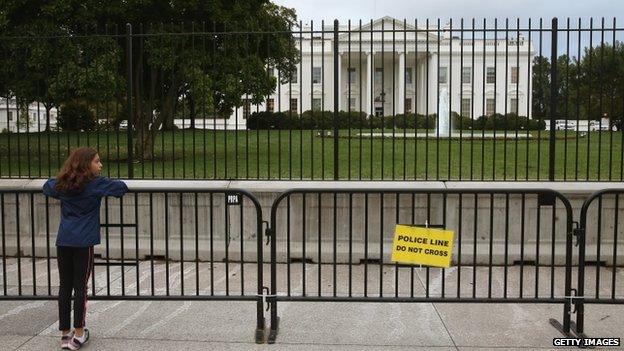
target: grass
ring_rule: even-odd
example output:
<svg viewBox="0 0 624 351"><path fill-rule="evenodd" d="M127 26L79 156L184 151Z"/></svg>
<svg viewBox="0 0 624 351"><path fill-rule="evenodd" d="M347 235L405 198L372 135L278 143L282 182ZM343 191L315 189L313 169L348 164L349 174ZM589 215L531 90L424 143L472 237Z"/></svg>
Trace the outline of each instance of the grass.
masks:
<svg viewBox="0 0 624 351"><path fill-rule="evenodd" d="M317 131L304 130L282 131L236 131L187 130L157 133L155 141L155 161L134 160L134 178L183 179L334 179L334 139L330 137L323 138L316 135ZM486 140L421 138L417 139L369 139L356 137L360 130L341 130L338 145L339 179L471 180L547 180L549 163L549 132L533 132L533 139ZM104 163L104 174L113 177L127 178L127 134L123 132L57 133L0 134L0 175L4 177L47 177L56 173L71 148L86 145L97 147ZM623 180L623 155L622 148L624 136L621 132L592 132L585 136L557 131L555 146L555 180ZM404 131L396 131L396 135L401 135Z"/></svg>

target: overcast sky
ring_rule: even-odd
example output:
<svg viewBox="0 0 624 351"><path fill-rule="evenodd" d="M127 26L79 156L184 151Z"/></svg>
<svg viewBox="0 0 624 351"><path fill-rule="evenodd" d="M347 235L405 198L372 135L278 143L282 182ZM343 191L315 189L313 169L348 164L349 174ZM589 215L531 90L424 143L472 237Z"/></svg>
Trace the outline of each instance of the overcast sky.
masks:
<svg viewBox="0 0 624 351"><path fill-rule="evenodd" d="M620 28L624 28L624 0L463 0L304 0L272 0L277 4L296 9L299 20L306 22L314 20L315 24L323 20L330 23L337 18L342 22L350 19L356 22L361 19L365 22L387 15L401 20L405 18L408 22L412 22L416 19L420 20L441 18L444 22L452 17L454 22L460 18L468 19L475 18L479 19L508 18L513 19L518 18L525 19L530 17L536 19L541 17L549 21L553 17L558 17L561 24L568 17L573 18L577 21L580 16L584 21L593 15L595 23L600 23L600 18L605 16L605 23L611 25L613 17L616 17Z"/></svg>

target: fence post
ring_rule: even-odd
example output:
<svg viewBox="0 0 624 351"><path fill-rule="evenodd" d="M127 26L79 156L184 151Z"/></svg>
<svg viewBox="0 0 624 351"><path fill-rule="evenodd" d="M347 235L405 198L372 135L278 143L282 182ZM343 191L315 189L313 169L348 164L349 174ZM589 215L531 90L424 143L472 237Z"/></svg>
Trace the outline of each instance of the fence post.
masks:
<svg viewBox="0 0 624 351"><path fill-rule="evenodd" d="M127 92L126 92L128 120L127 125L127 162L128 178L133 179L133 134L134 130L133 123L133 87L132 80L133 76L132 63L132 25L128 22L126 25L126 68L127 74L126 78L127 84Z"/></svg>
<svg viewBox="0 0 624 351"><path fill-rule="evenodd" d="M557 81L557 49L558 27L558 20L555 16L552 20L551 29L551 61L550 74L551 78L550 83L550 124L549 147L549 181L555 181L555 143L557 106L557 96L558 92Z"/></svg>
<svg viewBox="0 0 624 351"><path fill-rule="evenodd" d="M339 84L340 86L339 77L339 55L338 48L339 50L338 39L338 29L339 23L336 18L334 21L333 50L334 62L334 104L333 125L334 165L334 180L339 180L339 167L338 146L339 148L338 139L338 135L339 131L338 127L339 105Z"/></svg>

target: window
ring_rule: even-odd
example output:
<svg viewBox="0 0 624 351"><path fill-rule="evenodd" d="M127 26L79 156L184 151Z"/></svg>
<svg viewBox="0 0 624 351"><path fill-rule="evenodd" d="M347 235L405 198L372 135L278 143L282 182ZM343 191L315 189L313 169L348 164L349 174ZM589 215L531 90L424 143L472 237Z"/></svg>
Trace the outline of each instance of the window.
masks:
<svg viewBox="0 0 624 351"><path fill-rule="evenodd" d="M412 99L410 98L406 98L405 101L404 110L405 108L405 113L406 115L411 113L412 111Z"/></svg>
<svg viewBox="0 0 624 351"><path fill-rule="evenodd" d="M472 117L471 114L471 99L469 98L462 98L461 103L461 116L464 117Z"/></svg>
<svg viewBox="0 0 624 351"><path fill-rule="evenodd" d="M294 98L291 98L290 101L290 111L297 113L298 109L298 99Z"/></svg>
<svg viewBox="0 0 624 351"><path fill-rule="evenodd" d="M413 84L412 81L412 69L411 67L407 67L405 70L405 84Z"/></svg>
<svg viewBox="0 0 624 351"><path fill-rule="evenodd" d="M11 111L8 112L8 117L9 121L12 121L13 119L13 112Z"/></svg>
<svg viewBox="0 0 624 351"><path fill-rule="evenodd" d="M383 107L375 107L375 116L378 117L382 117L384 112L382 111L384 111Z"/></svg>
<svg viewBox="0 0 624 351"><path fill-rule="evenodd" d="M495 83L496 75L494 67L487 67L487 71L486 82L490 84Z"/></svg>
<svg viewBox="0 0 624 351"><path fill-rule="evenodd" d="M266 111L269 112L274 112L274 99L270 98L271 99L267 99L267 106Z"/></svg>
<svg viewBox="0 0 624 351"><path fill-rule="evenodd" d="M298 81L298 72L296 69L293 73L292 77L290 81L290 83L297 83Z"/></svg>
<svg viewBox="0 0 624 351"><path fill-rule="evenodd" d="M250 110L251 104L249 99L244 99L243 102L243 118L246 119L248 118L250 114Z"/></svg>
<svg viewBox="0 0 624 351"><path fill-rule="evenodd" d="M383 75L383 69L381 68L377 68L376 67L375 72L374 80L376 84L381 84Z"/></svg>
<svg viewBox="0 0 624 351"><path fill-rule="evenodd" d="M518 82L518 67L511 67L511 83L513 84L517 84Z"/></svg>
<svg viewBox="0 0 624 351"><path fill-rule="evenodd" d="M491 116L495 113L495 100L493 99L489 99L489 97L486 101L486 115Z"/></svg>
<svg viewBox="0 0 624 351"><path fill-rule="evenodd" d="M350 99L349 97L349 107L351 111L355 110L356 106L356 99L355 97L351 97Z"/></svg>
<svg viewBox="0 0 624 351"><path fill-rule="evenodd" d="M312 110L315 111L320 111L322 107L322 100L319 98L313 98L312 101Z"/></svg>
<svg viewBox="0 0 624 351"><path fill-rule="evenodd" d="M472 68L470 67L463 67L462 70L462 75L461 80L463 84L467 84L471 83L472 73Z"/></svg>
<svg viewBox="0 0 624 351"><path fill-rule="evenodd" d="M508 112L518 115L518 99L514 98L511 98L510 101L510 111Z"/></svg>
<svg viewBox="0 0 624 351"><path fill-rule="evenodd" d="M321 67L313 67L312 76L313 84L318 84L322 83L322 76Z"/></svg>
<svg viewBox="0 0 624 351"><path fill-rule="evenodd" d="M447 82L447 67L441 67L440 66L438 74L439 72L438 82L441 84L446 84Z"/></svg>
<svg viewBox="0 0 624 351"><path fill-rule="evenodd" d="M356 69L354 68L348 68L348 72L349 74L348 78L349 80L349 84L355 84L357 81Z"/></svg>

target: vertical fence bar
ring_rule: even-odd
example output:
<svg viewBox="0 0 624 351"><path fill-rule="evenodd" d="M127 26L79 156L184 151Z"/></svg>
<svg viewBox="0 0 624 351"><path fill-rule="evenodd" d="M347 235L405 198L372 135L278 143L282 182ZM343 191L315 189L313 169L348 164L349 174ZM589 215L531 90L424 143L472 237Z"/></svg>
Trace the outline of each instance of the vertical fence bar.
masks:
<svg viewBox="0 0 624 351"><path fill-rule="evenodd" d="M136 296L140 295L140 273L139 250L139 210L139 206L138 202L139 200L138 193L134 192L134 218L135 240L135 248L136 282ZM95 275L94 270L92 270L93 278Z"/></svg>
<svg viewBox="0 0 624 351"><path fill-rule="evenodd" d="M16 236L17 254L16 252L17 260L17 274L18 282L17 280L18 288L18 295L22 297L22 277L21 260L22 252L21 248L20 231L20 207L19 192L15 192L15 210Z"/></svg>
<svg viewBox="0 0 624 351"><path fill-rule="evenodd" d="M32 268L33 290L32 289L33 295L37 295L36 288L37 290L36 271L36 264L35 229L34 203L34 193L31 192L29 198L29 203L30 207L29 211L30 223L31 245L31 252L32 256L31 258Z"/></svg>
<svg viewBox="0 0 624 351"><path fill-rule="evenodd" d="M298 107L296 108L298 117L301 117L303 113L303 52L303 23L301 20L299 23L299 74L298 78L299 88ZM303 129L304 127L302 118L298 118L299 120L299 179L303 181L303 175L304 171L303 164L304 160L303 155L303 137L304 139Z"/></svg>
<svg viewBox="0 0 624 351"><path fill-rule="evenodd" d="M12 173L11 171L12 169L11 165L12 165L11 157L12 153L11 146L11 133L7 133L7 175L10 177ZM10 130L10 119L11 121L9 114L13 114L10 110L10 102L11 100L9 94L7 94L6 99L6 120L7 130ZM56 154L60 155L60 151ZM60 142L58 142L57 145L60 145ZM59 160L59 164L60 166L60 162Z"/></svg>
<svg viewBox="0 0 624 351"><path fill-rule="evenodd" d="M370 60L367 60L370 66L369 68L368 66L369 74L367 78L371 80L368 84L370 87L369 101L371 118L370 119L370 133L371 137L370 140L370 179L373 179L374 150L374 142L372 137L374 129L374 120L373 116L377 117L375 112L374 93L374 87L377 82L375 80L375 72L374 55L375 57L373 38L374 38L373 25L373 20L371 20L369 25L370 31L370 48L369 50Z"/></svg>
<svg viewBox="0 0 624 351"><path fill-rule="evenodd" d="M482 72L481 76L482 82L481 90L482 96L481 109L483 115L487 115L486 102L486 80L487 76L486 69L486 50L487 34L486 30L487 24L485 17L483 20L483 36L482 51L483 49L482 58ZM481 128L481 171L480 169L481 177L482 182L485 176L485 140L484 129L486 128ZM474 31L473 36L474 38Z"/></svg>
<svg viewBox="0 0 624 351"><path fill-rule="evenodd" d="M359 139L359 174L358 179L362 181L362 172L363 156L362 149L363 145L362 136L362 130L364 121L361 117L363 108L362 79L362 20L359 20L359 25L358 29L359 39L358 62L358 73L359 95L359 108L358 115ZM368 116L364 117L368 119Z"/></svg>
<svg viewBox="0 0 624 351"><path fill-rule="evenodd" d="M504 113L505 117L504 128L503 155L503 180L506 181L507 179L507 135L508 125L507 116L509 112L508 100L509 100L508 96L509 88L508 90L509 82L509 21L507 17L505 20L505 55L504 72L505 70L504 79Z"/></svg>
<svg viewBox="0 0 624 351"><path fill-rule="evenodd" d="M338 137L339 129L338 131L339 97L339 88L340 84L339 79L339 56L338 33L338 29L339 23L337 19L334 22L333 50L334 62L334 102L333 125L334 132L333 139L334 167L333 171L334 175L334 180L339 180L339 161L338 148L339 146L338 141Z"/></svg>
<svg viewBox="0 0 624 351"><path fill-rule="evenodd" d="M552 19L551 32L551 69L550 76L551 74L550 89L550 124L549 147L549 181L554 181L555 175L555 137L557 96L558 92L557 85L557 44L558 24L558 20L556 17Z"/></svg>
<svg viewBox="0 0 624 351"><path fill-rule="evenodd" d="M493 32L494 54L493 58L494 62L493 64L494 74L493 91L494 89L493 101L494 105L492 118L493 124L492 152L492 176L491 180L494 181L496 180L496 149L497 145L496 140L496 132L497 128L495 115L498 111L497 105L499 100L497 98L498 76L499 78L498 69L498 46L497 48L498 21L496 17L494 20L494 28ZM486 84L487 82L487 72L486 74ZM507 86L503 88L507 91Z"/></svg>
<svg viewBox="0 0 624 351"><path fill-rule="evenodd" d="M324 19L321 22L321 83L321 117L324 116L325 106L325 35L326 31L324 23ZM325 127L324 118L322 117L321 120L321 179L325 181Z"/></svg>
<svg viewBox="0 0 624 351"><path fill-rule="evenodd" d="M452 53L453 49L453 29L452 18L449 21L449 52L448 81L448 106L449 110L448 123L449 128L448 141L448 148L447 171L447 180L450 180L451 178L452 140L450 133L450 129L452 128L452 97L453 79L452 81L453 73L453 57ZM460 81L459 88L461 93L461 79ZM460 75L461 73L461 65L460 67ZM461 154L461 147L460 152ZM461 105L461 99L460 102Z"/></svg>
<svg viewBox="0 0 624 351"><path fill-rule="evenodd" d="M335 191L333 194L333 225L332 232L333 236L332 241L333 246L332 249L332 253L333 257L332 258L332 280L333 296L335 297L337 294L337 229L337 221L338 223L337 214L337 194ZM290 208L289 211L290 214Z"/></svg>
<svg viewBox="0 0 624 351"><path fill-rule="evenodd" d="M396 28L395 21L393 18L392 23L392 83L392 154L392 180L395 180L396 151L396 113L397 111L396 106L397 102L396 85L396 62L395 58L396 54Z"/></svg>
<svg viewBox="0 0 624 351"><path fill-rule="evenodd" d="M302 238L301 236L302 252L302 257L301 261L302 267L301 266L302 272L302 277L301 281L302 295L306 297L306 258L307 260L306 253L306 211L306 193L302 193L302 213L301 230Z"/></svg>
<svg viewBox="0 0 624 351"><path fill-rule="evenodd" d="M604 84L600 84L598 95L598 102L599 100L598 111L599 115L598 116L599 120L598 121L599 125L598 132L598 156L597 160L599 160L596 165L597 173L596 180L600 181L601 175L601 163L600 161L602 157L602 127L603 105L603 88ZM604 17L602 17L601 21L600 36L601 34L600 45L600 59L598 73L598 82L604 82L604 75L603 75L605 67L604 66Z"/></svg>
<svg viewBox="0 0 624 351"><path fill-rule="evenodd" d="M609 132L609 166L608 171L609 175L608 180L611 181L613 180L613 125L614 125L611 121L616 118L615 110L615 94L611 94L610 109L610 114L608 126ZM616 47L616 19L614 16L613 21L613 33L612 43L613 47L611 60L615 63Z"/></svg>
<svg viewBox="0 0 624 351"><path fill-rule="evenodd" d="M7 296L7 275L6 252L6 229L5 206L5 200L4 193L0 193L0 221L1 223L0 230L2 246L2 275L3 291L3 295Z"/></svg>
<svg viewBox="0 0 624 351"><path fill-rule="evenodd" d="M566 85L565 98L564 111L565 115L564 150L563 173L563 181L567 180L568 150L568 130L569 108L570 77L569 73L570 61L570 18L567 18L566 29L566 46L565 79Z"/></svg>
<svg viewBox="0 0 624 351"><path fill-rule="evenodd" d="M50 225L49 221L50 217L49 212L49 199L46 195L45 200L45 212L46 244L46 256L47 260L46 264L47 272L47 287L48 295L51 295L51 270L50 239ZM4 259L2 264L5 264ZM4 258L4 251L3 253L3 260ZM4 247L4 241L3 242L3 249ZM2 200L0 198L0 203ZM3 217L3 212L2 215ZM4 240L4 236L3 239Z"/></svg>
<svg viewBox="0 0 624 351"><path fill-rule="evenodd" d="M471 22L471 64L470 87L470 97L471 101L470 106L470 114L471 118L470 125L471 123L470 130L470 180L474 180L474 139L474 121L475 105L474 101L475 97L475 87L474 82L476 66L475 65L475 19L473 18Z"/></svg>
<svg viewBox="0 0 624 351"><path fill-rule="evenodd" d="M575 165L574 180L578 182L579 168L579 137L580 103L580 84L578 83L576 85L576 131L575 135L576 139L575 158ZM578 35L577 52L577 56L578 62L580 62L581 56L581 39L582 35L581 26L582 23L580 17L578 20ZM580 70L576 70L576 80L580 83Z"/></svg>
<svg viewBox="0 0 624 351"><path fill-rule="evenodd" d="M133 87L132 80L133 76L132 57L132 25L128 22L126 25L126 70L127 74L126 78L127 88L126 94L128 114L127 137L127 175L131 180L134 176L133 171L133 108L132 103Z"/></svg>
<svg viewBox="0 0 624 351"><path fill-rule="evenodd" d="M347 118L348 122L347 123L347 179L351 180L351 120L352 116L351 103L351 84L353 83L351 80L351 33L351 20L348 20L348 33L347 68Z"/></svg>
<svg viewBox="0 0 624 351"><path fill-rule="evenodd" d="M322 235L322 218L321 197L321 193L317 193L317 217L318 215L317 228L318 231L317 236L318 240L317 245L318 245L317 249L318 253L317 272L317 286L318 296L321 297L322 277Z"/></svg>
<svg viewBox="0 0 624 351"><path fill-rule="evenodd" d="M310 84L310 109L312 112L312 116L315 116L314 99L314 83L315 85L314 76L314 25L312 20L310 23L310 71L311 75ZM310 143L310 179L314 180L314 175L315 171L314 164L314 133L317 126L312 126L309 131ZM315 83L323 83L323 76L321 75L321 80ZM320 116L322 116L322 109L320 109ZM267 163L270 165L270 162ZM268 154L270 155L270 151Z"/></svg>

